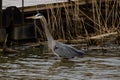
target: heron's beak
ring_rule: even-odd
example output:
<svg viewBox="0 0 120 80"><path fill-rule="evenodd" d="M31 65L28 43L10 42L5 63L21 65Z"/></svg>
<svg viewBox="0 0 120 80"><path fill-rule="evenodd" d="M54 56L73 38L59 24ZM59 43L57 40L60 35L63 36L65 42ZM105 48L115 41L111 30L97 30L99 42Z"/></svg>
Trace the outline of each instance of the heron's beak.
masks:
<svg viewBox="0 0 120 80"><path fill-rule="evenodd" d="M35 20L36 19L40 19L44 16L42 14L38 13L34 16L32 16L25 18L28 19L34 19Z"/></svg>
<svg viewBox="0 0 120 80"><path fill-rule="evenodd" d="M27 19L39 19L43 17L41 16L31 16L29 17L25 18Z"/></svg>

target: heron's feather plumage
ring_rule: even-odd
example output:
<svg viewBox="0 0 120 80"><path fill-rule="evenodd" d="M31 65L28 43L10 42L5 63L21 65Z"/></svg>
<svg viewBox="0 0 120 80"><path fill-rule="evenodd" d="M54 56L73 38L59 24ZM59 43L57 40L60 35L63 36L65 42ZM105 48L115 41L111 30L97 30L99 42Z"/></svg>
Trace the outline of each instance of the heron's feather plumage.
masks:
<svg viewBox="0 0 120 80"><path fill-rule="evenodd" d="M83 55L85 53L83 51L77 50L78 49L71 47L73 46L69 46L65 44L58 42L56 42L56 44L54 48L54 51L59 55L62 57L67 58L74 58L72 57Z"/></svg>

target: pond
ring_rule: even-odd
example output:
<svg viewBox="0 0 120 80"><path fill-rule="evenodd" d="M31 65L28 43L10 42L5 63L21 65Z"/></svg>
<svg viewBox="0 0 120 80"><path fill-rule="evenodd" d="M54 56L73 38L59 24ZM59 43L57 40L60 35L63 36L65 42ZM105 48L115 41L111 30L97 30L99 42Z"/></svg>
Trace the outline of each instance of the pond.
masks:
<svg viewBox="0 0 120 80"><path fill-rule="evenodd" d="M14 53L5 55L1 54L0 59L0 79L3 80L119 80L120 78L120 57L95 56L90 56L86 55L83 57L78 57L71 59L67 61L62 61L55 56L54 56L52 52L50 51L45 47L41 46L41 47L28 48L28 49L23 50L19 53ZM96 54L98 54L97 52Z"/></svg>

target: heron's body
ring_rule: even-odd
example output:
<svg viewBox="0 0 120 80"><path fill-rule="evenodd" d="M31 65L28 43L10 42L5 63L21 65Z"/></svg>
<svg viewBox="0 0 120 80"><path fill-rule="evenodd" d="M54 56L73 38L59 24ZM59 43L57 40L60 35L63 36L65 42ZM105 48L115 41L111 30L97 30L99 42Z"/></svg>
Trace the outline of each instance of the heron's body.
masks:
<svg viewBox="0 0 120 80"><path fill-rule="evenodd" d="M72 47L73 46L68 45L58 42L57 41L55 47L54 45L54 50L60 57L67 58L74 58L75 56L79 56L84 54L84 52Z"/></svg>
<svg viewBox="0 0 120 80"><path fill-rule="evenodd" d="M84 54L84 52L76 49L77 48L74 48L71 46L64 44L60 42L55 41L49 31L47 27L47 22L44 16L41 15L40 20L42 24L45 29L46 36L47 36L48 43L49 49L50 47L52 51L56 53L57 56L64 58L74 58L75 56L79 56Z"/></svg>

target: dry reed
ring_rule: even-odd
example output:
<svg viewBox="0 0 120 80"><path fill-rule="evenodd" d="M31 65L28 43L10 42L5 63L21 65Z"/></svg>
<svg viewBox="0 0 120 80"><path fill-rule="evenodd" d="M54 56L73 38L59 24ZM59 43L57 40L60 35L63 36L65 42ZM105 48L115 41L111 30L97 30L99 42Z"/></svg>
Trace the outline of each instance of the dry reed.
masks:
<svg viewBox="0 0 120 80"><path fill-rule="evenodd" d="M72 6L66 7L66 3L63 3L64 8L59 8L59 6L57 3L58 8L54 9L53 6L55 5L49 5L50 9L47 10L47 18L49 29L51 33L55 39L65 39L69 40L74 39L79 39L80 36L89 38L90 37L94 35L99 35L107 33L115 32L115 31L119 30L120 24L120 16L119 12L120 2L119 0L111 0L113 1L105 0L91 0L88 4L88 2L84 5L87 7L83 8L81 4L80 6L79 1L70 2L69 4L72 4ZM104 42L103 38L101 38L101 41ZM48 5L45 6L48 7ZM90 4L90 8L89 6Z"/></svg>

